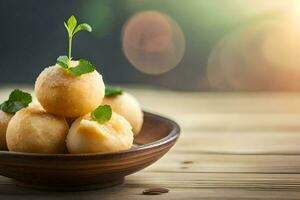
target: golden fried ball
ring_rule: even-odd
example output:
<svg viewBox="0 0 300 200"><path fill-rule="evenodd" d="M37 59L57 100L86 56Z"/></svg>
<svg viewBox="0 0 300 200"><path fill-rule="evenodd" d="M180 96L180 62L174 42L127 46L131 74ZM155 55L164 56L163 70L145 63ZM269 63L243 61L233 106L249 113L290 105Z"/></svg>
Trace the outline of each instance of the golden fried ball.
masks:
<svg viewBox="0 0 300 200"><path fill-rule="evenodd" d="M143 121L143 113L139 104L137 100L131 95L127 93L122 93L124 94L112 97L105 97L102 103L103 105L107 105L106 104L111 106L113 111L121 115L127 119L133 128L133 132L135 136L139 133L142 127Z"/></svg>
<svg viewBox="0 0 300 200"><path fill-rule="evenodd" d="M114 112L111 119L107 122L103 124L91 120L90 115L87 115L76 120L72 125L68 134L67 139L67 148L70 153L86 153L107 152L111 152L125 150L130 149L133 143L133 137L132 128L128 121L123 117Z"/></svg>
<svg viewBox="0 0 300 200"><path fill-rule="evenodd" d="M0 150L7 150L6 138L6 134L7 128L9 122L13 116L13 114L11 114L4 112L0 110Z"/></svg>
<svg viewBox="0 0 300 200"><path fill-rule="evenodd" d="M38 101L34 100L29 104L29 107L37 109L45 110L44 109Z"/></svg>
<svg viewBox="0 0 300 200"><path fill-rule="evenodd" d="M62 116L69 117L77 117L82 116L92 111L98 107L101 103L103 99L105 91L104 83L100 74L96 71L82 75L77 77L61 67L57 65L44 69L39 76L36 81L35 86L35 90L36 96L39 101L45 110L50 113ZM72 64L74 67L78 62L73 61Z"/></svg>
<svg viewBox="0 0 300 200"><path fill-rule="evenodd" d="M68 125L65 118L57 116L47 113L43 110L36 107L29 107L20 110L13 116L8 126L6 136L7 145L9 150L18 152L41 153L66 153L66 148L65 140L68 132Z"/></svg>
<svg viewBox="0 0 300 200"><path fill-rule="evenodd" d="M74 123L77 118L66 118L67 124L68 122L69 127L71 127L73 123Z"/></svg>

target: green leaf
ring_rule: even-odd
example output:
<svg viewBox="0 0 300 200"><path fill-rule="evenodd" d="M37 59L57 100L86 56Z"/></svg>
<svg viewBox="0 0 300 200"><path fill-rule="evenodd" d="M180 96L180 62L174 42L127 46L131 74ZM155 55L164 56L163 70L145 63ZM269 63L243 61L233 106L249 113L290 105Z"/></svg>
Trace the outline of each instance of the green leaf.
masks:
<svg viewBox="0 0 300 200"><path fill-rule="evenodd" d="M87 23L83 23L83 24L78 25L75 30L73 34L73 35L78 32L80 31L84 31L82 30L90 32L92 31L92 27L88 24Z"/></svg>
<svg viewBox="0 0 300 200"><path fill-rule="evenodd" d="M12 113L14 113L18 111L23 108L27 107L32 101L32 98L30 94L22 91L18 89L15 89L10 95L8 100L4 102L0 105L0 109L5 112Z"/></svg>
<svg viewBox="0 0 300 200"><path fill-rule="evenodd" d="M32 102L32 98L30 94L22 91L18 89L16 89L10 94L9 99L9 101L19 101L23 103L24 105L28 105Z"/></svg>
<svg viewBox="0 0 300 200"><path fill-rule="evenodd" d="M10 113L15 113L24 107L22 103L20 102L7 101L9 100L6 101L0 105L0 109L5 112Z"/></svg>
<svg viewBox="0 0 300 200"><path fill-rule="evenodd" d="M68 67L69 63L69 60L67 56L59 56L57 59L57 64L58 64L62 67L66 69L68 69L69 65Z"/></svg>
<svg viewBox="0 0 300 200"><path fill-rule="evenodd" d="M93 120L98 122L102 124L105 123L111 119L112 115L112 110L111 106L107 105L104 105L100 106L95 110L91 113L91 117Z"/></svg>
<svg viewBox="0 0 300 200"><path fill-rule="evenodd" d="M69 34L72 35L73 35L73 32L77 24L77 21L75 17L74 16L73 14L68 20L67 22L68 26Z"/></svg>
<svg viewBox="0 0 300 200"><path fill-rule="evenodd" d="M123 91L121 88L116 87L106 86L105 89L105 96L108 97L113 97L118 95L122 95Z"/></svg>
<svg viewBox="0 0 300 200"><path fill-rule="evenodd" d="M66 23L65 21L64 24L64 25L67 30L68 34L69 32L69 28L67 24Z"/></svg>
<svg viewBox="0 0 300 200"><path fill-rule="evenodd" d="M84 59L80 59L78 65L74 67L70 67L69 70L70 72L76 76L80 76L80 75L93 72L95 69L95 67L88 61Z"/></svg>

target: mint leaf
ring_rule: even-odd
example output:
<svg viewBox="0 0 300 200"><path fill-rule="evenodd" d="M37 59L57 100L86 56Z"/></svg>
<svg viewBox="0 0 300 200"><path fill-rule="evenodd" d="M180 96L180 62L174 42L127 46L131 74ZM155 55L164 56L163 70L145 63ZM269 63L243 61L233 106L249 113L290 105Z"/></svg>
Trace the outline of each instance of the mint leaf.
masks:
<svg viewBox="0 0 300 200"><path fill-rule="evenodd" d="M6 101L0 105L0 109L5 112L10 113L15 113L24 107L22 103L20 102L7 101L9 100Z"/></svg>
<svg viewBox="0 0 300 200"><path fill-rule="evenodd" d="M68 69L69 60L67 56L59 56L57 59L57 64L58 64L62 67L66 69Z"/></svg>
<svg viewBox="0 0 300 200"><path fill-rule="evenodd" d="M93 120L98 122L102 124L105 123L111 119L112 115L112 108L108 105L102 105L104 106L100 106L91 113L91 117Z"/></svg>
<svg viewBox="0 0 300 200"><path fill-rule="evenodd" d="M73 35L73 32L77 24L77 21L75 17L74 16L73 14L68 20L67 23L70 36L71 35Z"/></svg>
<svg viewBox="0 0 300 200"><path fill-rule="evenodd" d="M76 76L80 76L80 75L92 72L95 70L95 67L88 61L84 59L80 59L78 65L74 67L69 67L69 58L66 56L59 56L57 59L57 64L63 68L67 69L68 71Z"/></svg>
<svg viewBox="0 0 300 200"><path fill-rule="evenodd" d="M120 88L116 87L106 86L105 89L105 96L108 97L113 97L119 95L121 95L123 92L124 91Z"/></svg>
<svg viewBox="0 0 300 200"><path fill-rule="evenodd" d="M17 89L15 89L10 95L8 100L4 102L0 105L0 109L5 112L10 113L15 113L21 109L26 107L32 102L32 98L30 94Z"/></svg>
<svg viewBox="0 0 300 200"><path fill-rule="evenodd" d="M87 23L83 23L83 24L78 25L75 30L73 34L74 36L75 34L76 33L83 30L90 32L92 31L92 27L88 24Z"/></svg>
<svg viewBox="0 0 300 200"><path fill-rule="evenodd" d="M18 89L16 89L10 94L9 99L9 101L19 101L23 103L23 104L28 106L32 101L32 98L30 94L22 91Z"/></svg>
<svg viewBox="0 0 300 200"><path fill-rule="evenodd" d="M80 75L92 72L95 70L95 67L88 61L84 59L80 59L78 65L74 67L70 67L69 70L70 72L76 76L80 76Z"/></svg>

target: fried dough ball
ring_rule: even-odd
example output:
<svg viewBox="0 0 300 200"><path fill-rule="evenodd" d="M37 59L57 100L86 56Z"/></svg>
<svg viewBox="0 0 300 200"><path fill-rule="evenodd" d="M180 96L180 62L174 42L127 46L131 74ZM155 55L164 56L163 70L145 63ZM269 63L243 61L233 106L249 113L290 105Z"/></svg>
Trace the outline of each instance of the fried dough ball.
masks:
<svg viewBox="0 0 300 200"><path fill-rule="evenodd" d="M128 121L123 117L117 113L113 113L111 118L107 123L101 124L95 121L92 121L90 115L85 116L77 119L72 125L68 134L67 139L67 148L70 153L85 153L108 152L112 152L130 149L133 143L133 137L132 128Z"/></svg>
<svg viewBox="0 0 300 200"><path fill-rule="evenodd" d="M40 103L47 112L58 115L68 117L79 117L84 115L90 112L96 108L100 105L103 99L105 92L105 88L104 83L100 74L96 70L90 73L84 74L78 77L72 74L65 69L57 65L46 68L43 70L37 79L35 85L35 90L36 96ZM72 66L76 66L79 61L72 61Z"/></svg>
<svg viewBox="0 0 300 200"><path fill-rule="evenodd" d="M123 93L123 94L117 96L111 97L105 97L102 103L102 105L109 105L111 106L113 111L121 115L127 119L131 125L133 129L134 136L138 135L142 127L143 121L143 113L139 104L135 97L127 93Z"/></svg>
<svg viewBox="0 0 300 200"><path fill-rule="evenodd" d="M36 109L44 110L44 109L38 101L35 100L33 101L29 104L29 107Z"/></svg>
<svg viewBox="0 0 300 200"><path fill-rule="evenodd" d="M6 133L8 124L13 116L15 115L11 113L7 113L0 110L0 150L8 150L6 140ZM37 102L33 102L28 106L33 107L43 109L39 103Z"/></svg>
<svg viewBox="0 0 300 200"><path fill-rule="evenodd" d="M7 113L0 110L0 150L7 150L6 138L6 134L7 128L9 122L13 116L13 114Z"/></svg>
<svg viewBox="0 0 300 200"><path fill-rule="evenodd" d="M67 124L68 122L69 127L71 127L73 123L74 123L77 118L66 118Z"/></svg>
<svg viewBox="0 0 300 200"><path fill-rule="evenodd" d="M12 118L8 125L6 136L7 145L9 150L18 152L41 153L47 153L51 154L58 153L66 153L66 147L65 141L68 131L68 125L65 118L57 116L47 113L43 110L35 106L31 107L24 108L17 112Z"/></svg>

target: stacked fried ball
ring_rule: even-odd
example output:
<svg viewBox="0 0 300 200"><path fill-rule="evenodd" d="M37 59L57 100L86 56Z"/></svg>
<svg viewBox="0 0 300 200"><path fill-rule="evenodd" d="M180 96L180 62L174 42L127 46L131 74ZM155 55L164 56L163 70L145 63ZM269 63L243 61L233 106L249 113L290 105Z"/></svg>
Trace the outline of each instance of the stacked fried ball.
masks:
<svg viewBox="0 0 300 200"><path fill-rule="evenodd" d="M134 137L140 132L143 121L143 114L139 104L133 96L124 92L119 88L105 87L102 77L96 70L92 72L77 76L56 64L57 65L46 68L39 76L36 81L35 88L35 92L38 102L33 103L27 102L21 109L16 112L11 111L5 112L5 102L2 104L0 114L0 148L3 150L7 149L11 151L37 153L84 153L111 152L130 149L133 143ZM94 120L93 112L105 107L111 114L109 119L102 121ZM15 90L10 96L12 96L16 93L27 94L19 90ZM22 98L17 101L9 103L15 104L22 101Z"/></svg>
<svg viewBox="0 0 300 200"><path fill-rule="evenodd" d="M10 94L9 99L0 105L0 149L19 152L57 154L64 153L85 153L112 152L130 149L133 143L134 137L140 132L143 122L143 114L139 104L133 96L124 92L120 88L106 87L103 81L102 76L89 61L82 59L76 61L72 60L71 51L69 48L69 56L59 56L55 65L44 69L38 77L35 84L35 94L38 101L33 104L31 95L20 90L15 90ZM68 37L72 39L73 35L81 30L92 31L91 27L87 23L77 25L77 21L74 16L71 16L65 25L68 32Z"/></svg>

